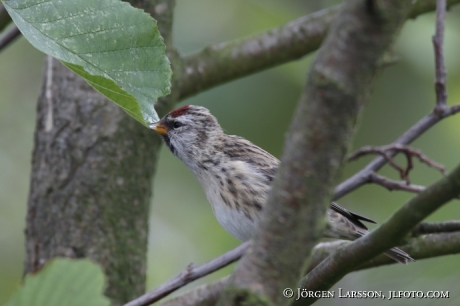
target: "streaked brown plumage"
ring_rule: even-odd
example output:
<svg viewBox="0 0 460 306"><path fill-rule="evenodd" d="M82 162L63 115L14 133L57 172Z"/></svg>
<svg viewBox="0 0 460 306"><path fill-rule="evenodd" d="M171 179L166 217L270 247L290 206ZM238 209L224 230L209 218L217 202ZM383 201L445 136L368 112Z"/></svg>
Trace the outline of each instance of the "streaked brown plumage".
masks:
<svg viewBox="0 0 460 306"><path fill-rule="evenodd" d="M206 194L208 200L219 223L230 233L237 238L244 241L250 239L259 219L280 161L267 152L242 137L225 134L216 119L206 108L198 106L184 106L169 113L158 122L150 127L161 135L172 153L185 163L199 181ZM372 220L353 213L340 206L336 203L332 203L327 213L327 225L324 233L325 237L354 240L368 233L368 229L361 221L376 223ZM393 248L384 254L403 264L413 260L409 255L397 248Z"/></svg>

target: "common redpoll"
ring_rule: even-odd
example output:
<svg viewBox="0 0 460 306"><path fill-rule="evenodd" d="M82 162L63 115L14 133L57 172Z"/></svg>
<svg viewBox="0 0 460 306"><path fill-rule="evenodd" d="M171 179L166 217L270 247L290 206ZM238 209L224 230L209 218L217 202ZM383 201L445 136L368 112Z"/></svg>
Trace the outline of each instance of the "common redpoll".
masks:
<svg viewBox="0 0 460 306"><path fill-rule="evenodd" d="M176 156L190 169L199 181L218 221L230 234L243 241L250 239L260 217L279 163L278 159L244 138L224 133L216 118L204 107L187 105L171 112L149 127L159 133L170 150ZM375 223L374 221L349 211L333 202L327 212L327 225L323 236L334 238L354 240L368 233L368 229L361 221ZM399 263L406 263L413 260L408 254L397 248L393 248L384 253Z"/></svg>

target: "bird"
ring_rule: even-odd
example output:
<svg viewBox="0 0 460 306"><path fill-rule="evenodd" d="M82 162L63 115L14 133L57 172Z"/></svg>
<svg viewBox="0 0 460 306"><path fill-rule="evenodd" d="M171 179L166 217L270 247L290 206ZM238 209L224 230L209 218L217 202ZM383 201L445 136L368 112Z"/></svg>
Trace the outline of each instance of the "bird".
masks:
<svg viewBox="0 0 460 306"><path fill-rule="evenodd" d="M216 219L225 230L241 241L250 240L260 218L280 162L276 157L242 137L226 134L216 119L206 107L191 105L185 105L167 114L160 120L148 126L160 135L173 155L180 159L194 175L201 185L211 206ZM324 237L348 240L354 240L369 233L368 229L362 222L376 223L375 221L347 210L333 201L327 211L327 219ZM414 260L411 256L398 248L392 248L384 253L395 261L405 264Z"/></svg>

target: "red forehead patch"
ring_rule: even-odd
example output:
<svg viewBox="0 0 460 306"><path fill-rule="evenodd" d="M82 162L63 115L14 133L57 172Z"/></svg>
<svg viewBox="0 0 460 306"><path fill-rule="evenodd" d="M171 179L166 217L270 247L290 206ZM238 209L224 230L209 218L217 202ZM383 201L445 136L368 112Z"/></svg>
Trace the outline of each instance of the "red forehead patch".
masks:
<svg viewBox="0 0 460 306"><path fill-rule="evenodd" d="M183 115L187 113L189 108L189 105L186 105L184 106L172 111L170 114L171 116L175 118Z"/></svg>

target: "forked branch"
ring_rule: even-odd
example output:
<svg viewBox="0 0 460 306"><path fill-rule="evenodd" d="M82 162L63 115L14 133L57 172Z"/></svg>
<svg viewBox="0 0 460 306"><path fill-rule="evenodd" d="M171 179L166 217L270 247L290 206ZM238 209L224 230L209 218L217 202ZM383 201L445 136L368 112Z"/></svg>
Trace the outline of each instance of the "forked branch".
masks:
<svg viewBox="0 0 460 306"><path fill-rule="evenodd" d="M443 119L452 115L454 115L460 112L460 104L457 104L450 107L446 107L442 112L436 112L434 111L420 120L393 142L395 144L408 145ZM383 167L387 163L387 159L382 156L378 156L371 161L368 165L348 179L338 185L335 189L333 199L336 200L356 189L364 184L368 183L369 176ZM397 153L394 151L389 151L387 154L392 157Z"/></svg>
<svg viewBox="0 0 460 306"><path fill-rule="evenodd" d="M413 168L413 156L417 157L421 162L427 165L440 171L445 176L445 167L442 165L429 158L420 151L412 148L408 146L400 144L391 144L384 146L379 147L373 146L368 146L364 147L349 155L348 160L351 161L355 160L364 155L374 153L379 154L385 158L390 165L398 171L402 179L409 185L410 183L409 177L409 173ZM405 168L399 165L395 162L391 153L395 152L397 153L401 152L405 154L407 160L407 164Z"/></svg>

